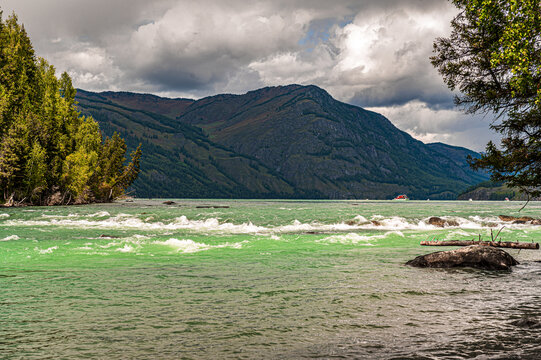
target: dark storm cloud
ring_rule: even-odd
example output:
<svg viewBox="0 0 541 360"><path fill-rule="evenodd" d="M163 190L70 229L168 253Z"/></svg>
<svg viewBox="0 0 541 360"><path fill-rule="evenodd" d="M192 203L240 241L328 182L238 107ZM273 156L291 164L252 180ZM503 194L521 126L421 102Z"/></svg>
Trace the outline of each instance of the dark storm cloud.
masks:
<svg viewBox="0 0 541 360"><path fill-rule="evenodd" d="M263 86L292 83L313 84L323 87L340 100L379 109L403 118L392 121L414 134L433 134L437 140L439 131L415 116L404 116L404 111L422 112L425 119L431 111L437 123L442 109L451 109L452 97L429 62L433 38L449 33L449 23L456 11L447 0L335 0L286 0L264 1L224 0L92 0L3 0L2 7L7 14L14 9L25 24L39 55L45 57L61 71L69 71L76 86L90 90L121 90L156 93L171 96L198 97L225 92L239 93ZM452 122L453 113L461 127L468 126L467 122L461 122L459 112L446 113L446 124ZM450 127L442 126L440 131L447 131ZM423 104L422 108L411 104Z"/></svg>

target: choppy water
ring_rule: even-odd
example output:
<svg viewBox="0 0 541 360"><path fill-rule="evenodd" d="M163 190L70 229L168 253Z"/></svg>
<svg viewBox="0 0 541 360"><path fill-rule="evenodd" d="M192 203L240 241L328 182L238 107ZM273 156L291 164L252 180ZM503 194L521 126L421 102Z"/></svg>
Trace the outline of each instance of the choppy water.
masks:
<svg viewBox="0 0 541 360"><path fill-rule="evenodd" d="M247 201L181 201L169 207L158 201L138 201L131 203L69 207L0 209L0 358L14 359L75 358L158 358L162 359L279 358L472 358L541 358L541 251L509 250L521 263L511 272L498 273L466 269L460 270L414 269L403 265L409 258L440 249L419 247L419 241L435 237L439 239L469 239L502 227L498 214L517 215L521 204L510 202ZM541 241L541 226L506 225L501 234L504 240ZM457 221L459 226L441 229L426 224L429 216L438 216ZM541 203L532 203L519 214L541 217Z"/></svg>

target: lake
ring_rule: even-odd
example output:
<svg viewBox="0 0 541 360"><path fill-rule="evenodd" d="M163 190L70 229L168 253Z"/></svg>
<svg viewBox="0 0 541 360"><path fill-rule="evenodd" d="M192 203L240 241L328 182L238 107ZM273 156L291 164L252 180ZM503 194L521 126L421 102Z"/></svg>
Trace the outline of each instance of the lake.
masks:
<svg viewBox="0 0 541 360"><path fill-rule="evenodd" d="M472 239L481 234L485 240L504 226L499 236L505 241L541 241L541 226L503 223L499 214L541 217L541 203L532 202L519 214L520 202L352 201L174 200L174 205L164 205L161 200L138 200L132 202L62 207L0 208L0 358L46 359L73 358L245 359L264 358L415 358L474 358L537 359L541 354L541 250L507 250L521 263L510 272L495 272L467 269L417 269L403 264L418 255L446 249L421 247L418 242L428 239ZM430 215L456 221L458 226L440 228L427 224Z"/></svg>

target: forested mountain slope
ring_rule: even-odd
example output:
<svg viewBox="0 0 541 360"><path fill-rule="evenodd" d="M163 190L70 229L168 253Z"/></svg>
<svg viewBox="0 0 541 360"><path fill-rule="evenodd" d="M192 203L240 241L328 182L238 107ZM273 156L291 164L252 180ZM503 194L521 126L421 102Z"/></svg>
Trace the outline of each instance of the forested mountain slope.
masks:
<svg viewBox="0 0 541 360"><path fill-rule="evenodd" d="M469 186L488 179L486 175L474 172L467 166L465 155L476 155L467 149L441 144L424 144L398 129L382 115L334 100L326 91L314 86L289 85L259 89L242 95L217 95L195 101L184 99L165 99L150 95L108 92L96 94L79 90L77 101L83 113L93 115L107 135L115 131L119 132L131 146L143 141L144 156L142 160L140 178L134 185L138 197L278 197L311 198L363 198L380 199L391 198L400 193L406 193L412 198L452 199Z"/></svg>

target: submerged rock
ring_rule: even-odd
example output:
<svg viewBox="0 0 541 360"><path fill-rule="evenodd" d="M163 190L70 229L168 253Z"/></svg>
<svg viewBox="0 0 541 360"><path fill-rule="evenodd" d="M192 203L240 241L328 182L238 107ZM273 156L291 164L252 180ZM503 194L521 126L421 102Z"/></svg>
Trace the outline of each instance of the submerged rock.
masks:
<svg viewBox="0 0 541 360"><path fill-rule="evenodd" d="M419 256L414 259L407 262L406 265L417 267L443 268L464 267L470 267L489 270L509 270L511 266L519 264L513 257L506 252L500 249L488 246L474 245L454 250L431 253L426 255Z"/></svg>
<svg viewBox="0 0 541 360"><path fill-rule="evenodd" d="M458 222L454 220L448 220L437 217L430 217L427 222L428 224L440 227L451 226L459 226Z"/></svg>
<svg viewBox="0 0 541 360"><path fill-rule="evenodd" d="M502 221L507 222L511 222L514 224L526 224L537 225L541 225L541 219L537 219L527 216L517 217L505 215L499 215L499 219Z"/></svg>
<svg viewBox="0 0 541 360"><path fill-rule="evenodd" d="M113 235L111 235L103 234L99 236L99 238L106 239L117 239L121 237Z"/></svg>
<svg viewBox="0 0 541 360"><path fill-rule="evenodd" d="M164 201L163 204L168 205L172 205L177 204L173 201L167 200L169 201Z"/></svg>

